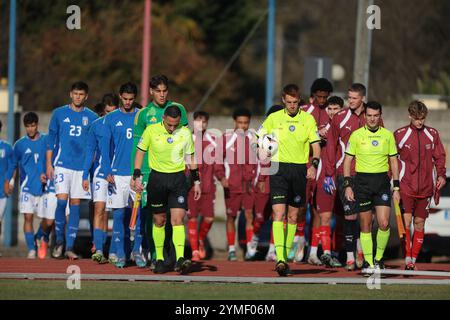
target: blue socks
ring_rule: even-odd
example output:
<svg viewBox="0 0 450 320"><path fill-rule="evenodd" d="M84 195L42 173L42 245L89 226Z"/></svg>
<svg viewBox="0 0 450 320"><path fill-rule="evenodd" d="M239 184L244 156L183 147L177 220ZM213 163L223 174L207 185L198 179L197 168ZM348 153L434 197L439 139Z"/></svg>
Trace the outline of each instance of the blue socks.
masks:
<svg viewBox="0 0 450 320"><path fill-rule="evenodd" d="M100 251L103 252L103 248L104 234L103 230L96 228L93 233L94 240L94 244L96 249L96 251Z"/></svg>
<svg viewBox="0 0 450 320"><path fill-rule="evenodd" d="M131 218L132 209L127 207L128 208L124 208L124 235L125 237L124 242L125 254L127 258L129 258L131 254L131 233L129 227L130 222Z"/></svg>
<svg viewBox="0 0 450 320"><path fill-rule="evenodd" d="M66 218L65 213L67 204L67 200L62 200L58 199L57 201L57 205L55 213L55 226L56 240L56 244L62 244L64 241Z"/></svg>
<svg viewBox="0 0 450 320"><path fill-rule="evenodd" d="M73 248L77 233L79 224L80 209L80 205L70 205L70 212L68 224L68 228L66 236L66 251L70 251L74 249Z"/></svg>
<svg viewBox="0 0 450 320"><path fill-rule="evenodd" d="M103 231L102 229L102 242L103 246L105 245L107 241L108 235L107 231Z"/></svg>
<svg viewBox="0 0 450 320"><path fill-rule="evenodd" d="M38 230L35 235L35 239L38 241L39 239L40 241L42 237L43 239L43 241L48 243L49 241L49 232L44 232L41 225L40 225Z"/></svg>
<svg viewBox="0 0 450 320"><path fill-rule="evenodd" d="M37 233L36 231L35 238L37 241L41 239L44 235L44 233L41 225L40 224Z"/></svg>
<svg viewBox="0 0 450 320"><path fill-rule="evenodd" d="M34 237L34 233L32 232L25 232L25 238L27 246L29 251L32 250L36 250L35 242Z"/></svg>
<svg viewBox="0 0 450 320"><path fill-rule="evenodd" d="M113 216L113 234L111 247L115 246L115 251L119 259L120 258L125 258L124 242L125 232L124 224L125 208L122 208L118 209L114 209Z"/></svg>

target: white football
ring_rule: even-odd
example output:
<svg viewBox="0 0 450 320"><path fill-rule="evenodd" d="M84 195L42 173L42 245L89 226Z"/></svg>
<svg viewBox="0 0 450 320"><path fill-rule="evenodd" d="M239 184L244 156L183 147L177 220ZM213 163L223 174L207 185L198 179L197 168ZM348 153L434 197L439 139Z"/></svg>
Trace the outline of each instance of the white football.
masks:
<svg viewBox="0 0 450 320"><path fill-rule="evenodd" d="M259 147L263 150L271 154L272 157L277 151L278 149L278 143L275 137L271 134L267 134L262 137L259 142Z"/></svg>

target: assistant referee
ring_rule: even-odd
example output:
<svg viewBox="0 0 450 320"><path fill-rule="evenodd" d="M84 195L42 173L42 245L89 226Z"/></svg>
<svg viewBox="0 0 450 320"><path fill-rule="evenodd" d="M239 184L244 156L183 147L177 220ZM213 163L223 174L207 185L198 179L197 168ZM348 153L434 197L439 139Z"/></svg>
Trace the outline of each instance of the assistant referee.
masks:
<svg viewBox="0 0 450 320"><path fill-rule="evenodd" d="M348 142L344 164L344 181L345 195L348 201L356 201L356 211L360 216L360 225L361 231L360 236L362 248L365 260L365 267L384 269L384 264L382 260L385 249L389 239L390 231L389 223L391 200L391 190L390 179L388 175L389 165L391 169L393 181L393 200L399 202L400 198L399 187L399 178L396 143L392 132L380 126L381 121L382 107L379 103L373 101L367 103L365 109L366 125L352 133ZM375 259L373 259L372 224L372 211L374 207L378 224L378 229L376 238L377 246ZM354 180L350 177L351 164L354 157L356 174Z"/></svg>
<svg viewBox="0 0 450 320"><path fill-rule="evenodd" d="M148 199L146 208L153 214L153 226L152 231L156 252L156 258L155 273L161 273L165 272L163 250L165 238L166 209L170 209L173 232L172 240L176 250L176 260L175 271L185 275L189 270L191 261L184 258L185 236L185 229L183 221L187 207L188 184L184 171L186 164L185 159L188 155L188 163L191 175L194 182L194 199L198 200L201 195L200 181L197 165L194 158L194 145L191 132L186 126L179 127L181 116L181 110L176 105L167 107L164 113L162 122L147 126L137 146L134 168L132 187L138 192L143 192L143 186L140 181L142 165L145 153L149 151L148 161L151 172L148 179L147 188Z"/></svg>
<svg viewBox="0 0 450 320"><path fill-rule="evenodd" d="M280 276L286 276L289 270L287 263L287 254L291 249L297 227L297 219L299 208L305 206L306 190L307 179L315 179L320 156L320 138L318 134L316 122L313 116L299 109L300 95L298 85L290 84L283 88L282 99L285 108L271 114L266 118L258 132L258 136L262 137L267 134L272 134L278 142L278 151L271 159L271 171L278 165L278 170L269 177L271 202L274 215L274 220L272 225L274 242L277 258L276 270ZM307 170L306 165L309 161L310 145L313 152L312 166ZM286 205L288 205L286 235L283 226L283 221L285 217Z"/></svg>

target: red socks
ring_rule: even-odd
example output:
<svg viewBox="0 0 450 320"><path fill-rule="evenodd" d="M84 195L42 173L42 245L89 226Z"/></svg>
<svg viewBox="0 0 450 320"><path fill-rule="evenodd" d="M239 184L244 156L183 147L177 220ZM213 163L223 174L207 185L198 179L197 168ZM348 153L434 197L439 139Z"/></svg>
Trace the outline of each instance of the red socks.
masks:
<svg viewBox="0 0 450 320"><path fill-rule="evenodd" d="M235 244L235 232L233 231L227 231L227 236L228 246L234 246Z"/></svg>
<svg viewBox="0 0 450 320"><path fill-rule="evenodd" d="M311 242L311 246L314 247L318 247L321 237L320 232L320 228L317 228L313 227L312 229Z"/></svg>
<svg viewBox="0 0 450 320"><path fill-rule="evenodd" d="M205 241L206 238L208 233L211 228L212 224L212 222L208 222L203 219L201 224L200 227L199 240L204 241Z"/></svg>
<svg viewBox="0 0 450 320"><path fill-rule="evenodd" d="M412 253L412 257L413 259L417 259L418 256L422 246L424 238L424 231L419 231L415 230L414 233L413 238Z"/></svg>
<svg viewBox="0 0 450 320"><path fill-rule="evenodd" d="M323 251L330 251L331 253L331 238L330 233L331 235L331 230L330 226L322 226L319 228L321 243L322 241L322 247Z"/></svg>
<svg viewBox="0 0 450 320"><path fill-rule="evenodd" d="M248 243L252 241L253 233L253 229L246 229L246 242Z"/></svg>
<svg viewBox="0 0 450 320"><path fill-rule="evenodd" d="M198 239L197 224L197 220L189 220L188 223L188 228L189 240L192 251L198 250Z"/></svg>
<svg viewBox="0 0 450 320"><path fill-rule="evenodd" d="M404 251L406 257L411 257L411 233L409 228L406 228L405 231L404 248L403 247Z"/></svg>
<svg viewBox="0 0 450 320"><path fill-rule="evenodd" d="M306 222L300 222L302 223L297 223L297 230L295 236L304 236L305 234L305 226Z"/></svg>

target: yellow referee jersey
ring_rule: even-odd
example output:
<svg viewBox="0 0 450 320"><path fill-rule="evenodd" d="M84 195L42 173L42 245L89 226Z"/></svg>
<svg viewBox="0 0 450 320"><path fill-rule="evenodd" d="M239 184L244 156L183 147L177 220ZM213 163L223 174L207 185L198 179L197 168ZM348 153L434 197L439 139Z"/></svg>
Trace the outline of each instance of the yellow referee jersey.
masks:
<svg viewBox="0 0 450 320"><path fill-rule="evenodd" d="M351 135L349 139L345 153L355 157L356 166L355 167L356 172L365 173L381 173L389 171L389 163L388 158L397 155L396 143L392 132L380 126L376 132L371 131L365 126L354 131Z"/></svg>
<svg viewBox="0 0 450 320"><path fill-rule="evenodd" d="M290 116L285 109L269 114L257 132L260 137L266 134L273 134L278 142L278 151L272 156L272 161L278 162L300 164L306 164L309 160L310 144L320 142L320 138L318 134L316 122L313 116L300 110L294 117Z"/></svg>
<svg viewBox="0 0 450 320"><path fill-rule="evenodd" d="M185 167L185 155L189 155L194 153L194 145L191 132L187 127L180 127L171 134L165 129L163 122L160 122L155 124L147 126L137 146L141 150L145 152L149 151L148 163L150 168L153 170L164 173L171 173L184 171Z"/></svg>

